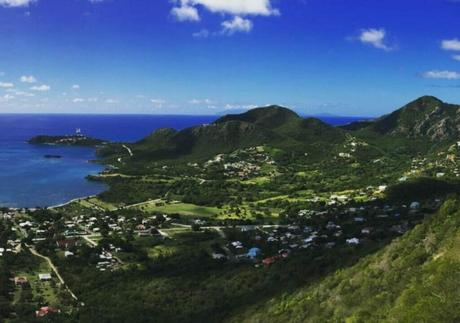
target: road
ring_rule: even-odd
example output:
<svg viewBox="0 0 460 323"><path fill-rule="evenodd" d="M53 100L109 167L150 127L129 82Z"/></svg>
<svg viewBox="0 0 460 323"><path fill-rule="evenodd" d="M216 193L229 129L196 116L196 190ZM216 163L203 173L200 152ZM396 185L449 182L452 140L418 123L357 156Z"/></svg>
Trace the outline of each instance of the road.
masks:
<svg viewBox="0 0 460 323"><path fill-rule="evenodd" d="M43 259L47 261L48 264L53 271L60 282L74 299L78 302L78 297L71 291L60 274L57 268L49 257L43 255L38 252L32 247L28 245L26 245L32 254Z"/></svg>
<svg viewBox="0 0 460 323"><path fill-rule="evenodd" d="M134 155L131 149L127 146L123 144L122 147L126 149L128 152L130 156L131 157L135 156Z"/></svg>
<svg viewBox="0 0 460 323"><path fill-rule="evenodd" d="M82 236L84 240L88 242L91 246L96 247L98 245L97 242L94 241L90 239L88 235L83 235L85 236Z"/></svg>

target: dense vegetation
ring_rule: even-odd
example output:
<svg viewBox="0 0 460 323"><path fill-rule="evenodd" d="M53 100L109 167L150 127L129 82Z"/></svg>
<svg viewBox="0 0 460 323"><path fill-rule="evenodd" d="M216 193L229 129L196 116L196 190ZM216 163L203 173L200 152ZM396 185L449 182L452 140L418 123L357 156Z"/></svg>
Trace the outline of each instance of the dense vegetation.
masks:
<svg viewBox="0 0 460 323"><path fill-rule="evenodd" d="M449 118L455 117L459 108L432 97L423 97L388 115L376 120L335 128L313 118L304 119L288 109L276 106L255 109L242 114L226 116L209 125L202 125L183 130L161 129L139 142L125 145L114 143L98 148L99 154L112 168L90 179L106 182L111 188L99 196L83 199L56 210L36 210L29 218L41 224L42 239L34 244L35 231L23 239L56 263L70 288L85 302L84 306L69 309L56 318L68 322L310 322L424 322L454 322L460 320L457 309L460 301L457 291L459 286L460 197L459 167L460 149ZM91 242L69 248L74 254L68 258L56 244L71 228ZM22 266L31 269L38 265L23 251L14 262L0 262L0 271L10 276ZM44 301L25 290L14 309L24 317ZM0 280L0 306L5 303L4 317L11 308L11 280ZM101 266L101 255L110 250L116 260L107 267ZM253 246L263 253L256 259L249 259L246 253ZM241 242L245 247L241 250L232 247L232 242ZM70 295L65 295L60 304L64 309ZM262 225L251 233L248 224ZM214 257L215 253L223 254L226 260ZM443 207L434 215L430 215L444 202Z"/></svg>
<svg viewBox="0 0 460 323"><path fill-rule="evenodd" d="M326 278L308 287L299 289L296 293L279 296L264 304L237 315L232 321L237 322L323 322L327 317L327 321L368 322L452 322L460 321L460 314L458 310L460 281L460 262L459 258L460 246L460 200L456 197L448 200L437 214L429 218L406 235L396 240L382 250L361 260L353 267L338 271Z"/></svg>

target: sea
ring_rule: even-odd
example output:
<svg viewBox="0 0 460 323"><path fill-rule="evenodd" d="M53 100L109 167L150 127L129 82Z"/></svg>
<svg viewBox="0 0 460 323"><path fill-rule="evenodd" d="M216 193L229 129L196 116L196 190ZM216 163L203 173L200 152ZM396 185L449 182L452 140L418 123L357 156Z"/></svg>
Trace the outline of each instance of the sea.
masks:
<svg viewBox="0 0 460 323"><path fill-rule="evenodd" d="M62 204L76 198L99 194L107 188L104 184L87 180L86 175L96 174L102 171L104 167L92 161L96 158L94 149L81 147L67 147L44 145L30 145L26 141L36 135L57 135L74 134L77 128L84 134L93 137L113 141L134 142L143 138L159 128L173 128L179 130L196 125L212 123L218 116L139 115L104 115L40 114L0 114L0 207L22 208L47 207ZM340 117L326 116L318 118L334 126L346 124L355 121L365 119L360 117ZM45 155L58 155L62 158L46 158Z"/></svg>

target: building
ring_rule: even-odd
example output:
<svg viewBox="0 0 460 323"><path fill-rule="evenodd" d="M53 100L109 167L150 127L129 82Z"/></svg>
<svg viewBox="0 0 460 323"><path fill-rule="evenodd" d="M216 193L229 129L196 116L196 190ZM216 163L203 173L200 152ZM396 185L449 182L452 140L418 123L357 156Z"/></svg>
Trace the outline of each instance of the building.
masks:
<svg viewBox="0 0 460 323"><path fill-rule="evenodd" d="M52 277L50 273L44 273L37 275L39 276L39 280L42 281L48 281L52 280Z"/></svg>
<svg viewBox="0 0 460 323"><path fill-rule="evenodd" d="M57 313L61 312L57 309L47 306L41 308L35 312L36 317L39 318L44 317L51 313Z"/></svg>

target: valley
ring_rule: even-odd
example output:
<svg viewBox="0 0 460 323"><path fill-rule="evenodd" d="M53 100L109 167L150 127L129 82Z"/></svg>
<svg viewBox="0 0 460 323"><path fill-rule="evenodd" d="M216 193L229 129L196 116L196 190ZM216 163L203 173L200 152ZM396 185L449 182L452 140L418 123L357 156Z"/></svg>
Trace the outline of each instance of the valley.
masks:
<svg viewBox="0 0 460 323"><path fill-rule="evenodd" d="M253 322L394 321L415 322L429 312L446 322L458 320L458 314L449 310L459 299L455 292L458 258L460 170L458 165L460 154L460 106L445 103L434 97L422 97L394 112L375 120L334 127L313 118L303 118L287 108L275 106L254 109L242 114L224 116L213 123L180 130L161 129L137 143L106 143L98 146L99 162L108 166L104 172L88 179L108 184L108 190L96 196L78 199L56 208L1 209L0 268L7 278L0 284L0 316L11 322L34 322L34 312L48 306L47 319L59 322L165 322L223 322ZM433 280L448 288L431 291ZM37 275L50 273L45 282ZM27 280L18 285L16 280L21 277Z"/></svg>

